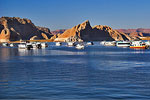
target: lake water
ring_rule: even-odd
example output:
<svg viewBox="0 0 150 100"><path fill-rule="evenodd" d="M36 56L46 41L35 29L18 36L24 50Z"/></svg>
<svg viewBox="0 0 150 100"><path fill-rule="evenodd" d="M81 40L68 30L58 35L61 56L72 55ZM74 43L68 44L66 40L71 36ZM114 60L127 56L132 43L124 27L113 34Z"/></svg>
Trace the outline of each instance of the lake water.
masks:
<svg viewBox="0 0 150 100"><path fill-rule="evenodd" d="M48 48L44 49L30 50L21 50L17 48L5 48L0 47L0 99L40 99L63 100L150 100L150 50L136 50L128 48L107 47L101 46L98 42L91 46L87 46L82 50L78 50L73 47L68 47L64 45L59 47L56 46L52 43L50 43Z"/></svg>

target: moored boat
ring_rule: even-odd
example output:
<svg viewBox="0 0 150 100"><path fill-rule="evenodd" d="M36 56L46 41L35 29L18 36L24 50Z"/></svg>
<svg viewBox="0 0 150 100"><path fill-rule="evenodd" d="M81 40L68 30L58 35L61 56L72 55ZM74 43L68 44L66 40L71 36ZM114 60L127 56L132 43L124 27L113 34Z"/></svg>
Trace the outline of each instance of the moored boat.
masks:
<svg viewBox="0 0 150 100"><path fill-rule="evenodd" d="M27 48L26 47L26 44L24 43L20 43L19 45L18 43L18 48L23 49Z"/></svg>
<svg viewBox="0 0 150 100"><path fill-rule="evenodd" d="M37 42L36 45L37 48L40 49L42 47L40 42Z"/></svg>
<svg viewBox="0 0 150 100"><path fill-rule="evenodd" d="M34 49L38 49L36 48L40 49L42 47L41 42L32 42L31 44L33 48Z"/></svg>
<svg viewBox="0 0 150 100"><path fill-rule="evenodd" d="M101 41L100 44L103 45L104 45L106 41Z"/></svg>
<svg viewBox="0 0 150 100"><path fill-rule="evenodd" d="M6 46L5 47L9 45L8 43L2 43L2 46Z"/></svg>
<svg viewBox="0 0 150 100"><path fill-rule="evenodd" d="M63 44L60 42L56 42L56 46L61 46Z"/></svg>
<svg viewBox="0 0 150 100"><path fill-rule="evenodd" d="M121 47L130 47L131 43L130 41L117 41L116 44L116 46Z"/></svg>
<svg viewBox="0 0 150 100"><path fill-rule="evenodd" d="M84 45L82 44L77 44L75 48L78 49L84 49Z"/></svg>
<svg viewBox="0 0 150 100"><path fill-rule="evenodd" d="M41 42L41 47L44 48L48 47L48 44L44 42L42 44Z"/></svg>
<svg viewBox="0 0 150 100"><path fill-rule="evenodd" d="M85 44L90 45L94 45L94 43L92 42L88 42Z"/></svg>
<svg viewBox="0 0 150 100"><path fill-rule="evenodd" d="M150 47L150 41L146 41L145 44L147 47Z"/></svg>
<svg viewBox="0 0 150 100"><path fill-rule="evenodd" d="M116 44L116 42L114 41L104 41L100 42L101 45L108 46L115 46Z"/></svg>
<svg viewBox="0 0 150 100"><path fill-rule="evenodd" d="M29 50L33 48L32 44L30 43L20 43L19 45L18 43L18 48L21 49L28 49Z"/></svg>
<svg viewBox="0 0 150 100"><path fill-rule="evenodd" d="M73 42L67 42L67 45L70 46L75 46L75 43Z"/></svg>
<svg viewBox="0 0 150 100"><path fill-rule="evenodd" d="M13 47L14 47L14 44L12 43L8 46Z"/></svg>
<svg viewBox="0 0 150 100"><path fill-rule="evenodd" d="M130 48L137 49L147 49L147 47L144 42L140 41L133 41L130 47Z"/></svg>

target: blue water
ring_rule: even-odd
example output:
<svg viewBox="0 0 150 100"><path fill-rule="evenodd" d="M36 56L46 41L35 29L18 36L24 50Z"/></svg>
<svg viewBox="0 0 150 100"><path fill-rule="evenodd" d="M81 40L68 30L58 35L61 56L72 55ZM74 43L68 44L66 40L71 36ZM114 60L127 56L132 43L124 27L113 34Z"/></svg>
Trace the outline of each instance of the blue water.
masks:
<svg viewBox="0 0 150 100"><path fill-rule="evenodd" d="M78 50L73 47L66 47L65 45L58 47L51 43L50 43L48 48L44 49L30 50L21 50L17 48L8 48L0 47L0 99L40 99L63 100L150 100L150 50L135 50L128 48L106 47L99 45L99 43L95 43L95 45L91 46L87 46L82 50Z"/></svg>

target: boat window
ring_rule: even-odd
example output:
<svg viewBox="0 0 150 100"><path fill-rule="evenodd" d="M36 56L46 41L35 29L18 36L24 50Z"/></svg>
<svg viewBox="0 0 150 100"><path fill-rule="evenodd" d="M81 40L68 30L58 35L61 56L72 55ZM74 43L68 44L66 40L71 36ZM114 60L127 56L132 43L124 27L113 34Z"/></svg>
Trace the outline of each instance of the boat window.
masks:
<svg viewBox="0 0 150 100"><path fill-rule="evenodd" d="M129 44L130 46L130 43L118 43L118 45L121 44Z"/></svg>

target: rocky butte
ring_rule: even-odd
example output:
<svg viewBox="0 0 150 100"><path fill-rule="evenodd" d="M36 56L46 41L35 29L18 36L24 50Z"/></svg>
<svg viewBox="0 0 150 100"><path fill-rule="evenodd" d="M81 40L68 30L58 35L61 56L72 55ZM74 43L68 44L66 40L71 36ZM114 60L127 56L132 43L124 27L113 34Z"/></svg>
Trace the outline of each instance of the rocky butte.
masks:
<svg viewBox="0 0 150 100"><path fill-rule="evenodd" d="M117 40L115 41L126 40L131 40L131 38L126 34L122 32L120 32L116 30L114 30L110 27L109 26L97 25L93 27L91 27L90 23L88 20L86 21L81 24L79 24L75 26L70 29L65 30L64 33L60 34L54 41L63 41L61 42L70 41L100 41L104 40L108 41L106 40L110 41Z"/></svg>
<svg viewBox="0 0 150 100"><path fill-rule="evenodd" d="M16 41L19 40L27 40L42 39L49 39L52 35L49 29L47 28L35 26L31 21L32 20L26 19L22 18L24 19L22 19L18 17L1 17L0 20L0 42Z"/></svg>

